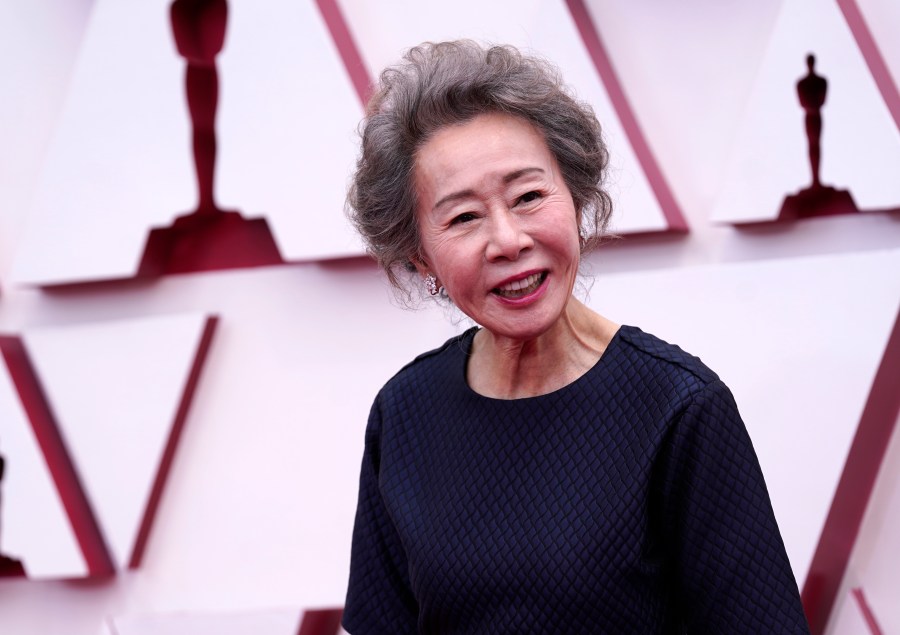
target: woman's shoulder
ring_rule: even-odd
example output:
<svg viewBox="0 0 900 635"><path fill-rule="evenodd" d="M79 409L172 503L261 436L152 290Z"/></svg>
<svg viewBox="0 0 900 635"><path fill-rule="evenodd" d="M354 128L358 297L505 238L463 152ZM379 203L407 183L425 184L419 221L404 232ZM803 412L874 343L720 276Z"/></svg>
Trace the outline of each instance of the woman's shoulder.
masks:
<svg viewBox="0 0 900 635"><path fill-rule="evenodd" d="M450 338L438 347L422 353L417 356L398 371L395 376L400 375L415 367L437 362L443 357L450 355L468 355L470 348L472 339L479 328L474 326L461 333Z"/></svg>
<svg viewBox="0 0 900 635"><path fill-rule="evenodd" d="M669 413L671 422L680 421L685 414L701 415L698 420L702 420L708 414L737 413L732 394L716 372L712 370L698 357L687 352L680 347L632 326L623 326L618 333L612 373L615 383L628 385L630 389L620 398L627 403L653 404L658 411Z"/></svg>
<svg viewBox="0 0 900 635"><path fill-rule="evenodd" d="M464 332L450 338L440 346L420 354L406 364L389 379L382 389L381 393L401 391L412 389L423 389L424 385L438 380L445 381L455 376L461 368L463 373L465 364L463 360L469 353L472 339L478 327L472 327Z"/></svg>
<svg viewBox="0 0 900 635"><path fill-rule="evenodd" d="M619 342L622 356L637 370L644 372L671 378L678 377L702 387L719 380L718 375L705 364L700 358L685 351L679 346L668 342L637 327L623 325L615 337Z"/></svg>

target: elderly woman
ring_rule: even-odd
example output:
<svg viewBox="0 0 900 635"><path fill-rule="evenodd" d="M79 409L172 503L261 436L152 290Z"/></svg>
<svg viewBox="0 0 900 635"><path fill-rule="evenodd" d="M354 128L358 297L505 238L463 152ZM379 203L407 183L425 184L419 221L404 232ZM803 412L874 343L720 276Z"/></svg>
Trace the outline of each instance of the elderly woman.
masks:
<svg viewBox="0 0 900 635"><path fill-rule="evenodd" d="M478 325L409 363L383 387L373 405L367 427L344 626L352 635L420 633L753 633L808 633L797 591L754 451L727 387L696 358L634 327L616 325L572 297L582 252L602 235L612 207L602 184L608 156L592 109L574 100L551 66L508 47L483 48L469 41L414 47L399 65L383 72L364 124L362 151L349 199L353 219L393 284L421 282L430 294L445 296Z"/></svg>

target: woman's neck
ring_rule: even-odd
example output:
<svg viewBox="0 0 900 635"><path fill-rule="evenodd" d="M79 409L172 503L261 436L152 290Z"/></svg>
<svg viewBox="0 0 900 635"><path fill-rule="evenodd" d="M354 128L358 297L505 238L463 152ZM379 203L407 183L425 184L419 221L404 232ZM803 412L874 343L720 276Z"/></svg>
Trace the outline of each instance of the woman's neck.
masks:
<svg viewBox="0 0 900 635"><path fill-rule="evenodd" d="M467 372L467 379L471 388L484 396L502 399L513 399L547 394L575 381L596 364L618 329L618 325L599 315L572 296L563 314L550 330L533 339L520 340L496 335L485 329L480 330L475 337Z"/></svg>

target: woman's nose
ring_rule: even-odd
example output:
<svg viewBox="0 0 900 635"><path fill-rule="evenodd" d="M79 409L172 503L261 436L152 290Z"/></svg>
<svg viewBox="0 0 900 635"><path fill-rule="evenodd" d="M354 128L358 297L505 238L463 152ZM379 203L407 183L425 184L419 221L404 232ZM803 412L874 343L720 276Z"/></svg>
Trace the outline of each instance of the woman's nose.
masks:
<svg viewBox="0 0 900 635"><path fill-rule="evenodd" d="M533 240L523 225L521 219L508 209L496 210L491 216L489 227L490 234L486 251L487 260L495 260L501 258L515 261L523 251L529 249L534 245Z"/></svg>

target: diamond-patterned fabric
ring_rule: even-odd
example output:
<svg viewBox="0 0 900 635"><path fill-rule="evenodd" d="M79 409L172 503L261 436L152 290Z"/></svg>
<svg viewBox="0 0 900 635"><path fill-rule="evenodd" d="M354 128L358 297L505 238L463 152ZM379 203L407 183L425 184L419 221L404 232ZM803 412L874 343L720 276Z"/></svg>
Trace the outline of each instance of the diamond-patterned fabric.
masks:
<svg viewBox="0 0 900 635"><path fill-rule="evenodd" d="M772 634L808 632L799 597L752 445L728 388L696 358L636 328L623 325L597 364L576 382L547 395L515 400L490 399L472 391L464 379L474 328L408 364L380 392L372 408L366 437L344 625L351 635L421 633L659 634L668 633Z"/></svg>

